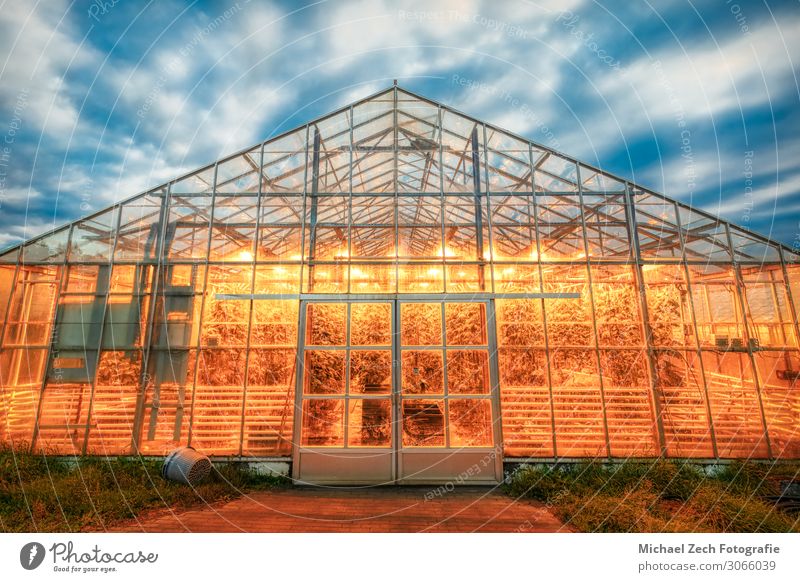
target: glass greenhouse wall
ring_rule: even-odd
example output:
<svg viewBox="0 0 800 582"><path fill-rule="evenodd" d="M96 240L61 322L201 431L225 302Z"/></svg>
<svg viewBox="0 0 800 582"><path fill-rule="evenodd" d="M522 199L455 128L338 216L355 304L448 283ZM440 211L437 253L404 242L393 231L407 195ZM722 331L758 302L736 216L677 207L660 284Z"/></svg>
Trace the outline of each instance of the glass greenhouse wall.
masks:
<svg viewBox="0 0 800 582"><path fill-rule="evenodd" d="M423 98L394 87L323 118L1 254L0 260L0 441L57 454L163 454L182 444L215 456L288 457L300 447L463 450L501 447L504 458L669 457L712 458L800 458L800 359L797 315L800 308L800 255L776 243Z"/></svg>

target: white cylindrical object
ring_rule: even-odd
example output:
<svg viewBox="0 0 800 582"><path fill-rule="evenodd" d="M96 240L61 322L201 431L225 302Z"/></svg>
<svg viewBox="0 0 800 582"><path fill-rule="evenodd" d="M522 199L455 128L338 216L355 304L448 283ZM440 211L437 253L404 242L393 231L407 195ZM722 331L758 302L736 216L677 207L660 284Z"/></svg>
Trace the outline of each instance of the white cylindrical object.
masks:
<svg viewBox="0 0 800 582"><path fill-rule="evenodd" d="M165 479L183 483L193 486L204 480L209 474L211 470L211 463L207 456L200 454L192 447L181 447L171 452L165 460L162 469L162 475Z"/></svg>

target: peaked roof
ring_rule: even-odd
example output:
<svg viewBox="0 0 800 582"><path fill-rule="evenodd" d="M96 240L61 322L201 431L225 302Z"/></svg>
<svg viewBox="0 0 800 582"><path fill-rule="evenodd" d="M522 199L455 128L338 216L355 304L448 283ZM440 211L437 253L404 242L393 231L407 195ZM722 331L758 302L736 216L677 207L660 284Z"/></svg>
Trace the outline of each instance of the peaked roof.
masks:
<svg viewBox="0 0 800 582"><path fill-rule="evenodd" d="M126 234L134 230L143 205L157 214L167 198L227 193L275 196L314 191L320 194L379 193L473 192L476 186L485 192L520 193L534 191L546 197L542 204L558 206L559 201L581 192L585 208L593 204L594 221L613 217L603 205L602 197L617 196L619 205L629 190L636 207L639 244L643 252L653 250L652 258L678 258L682 245L687 258L760 262L781 262L780 248L796 263L800 257L787 246L728 223L708 213L673 200L569 156L394 85L300 126L87 216L13 246L0 254L0 262L53 262L53 248L64 249L57 254L66 254L70 227L74 227L72 240L90 241L102 235L114 239L119 226ZM473 172L476 150L485 156L479 172ZM317 157L318 176L311 176L312 157ZM184 212L198 212L196 205ZM660 256L657 249L668 249Z"/></svg>

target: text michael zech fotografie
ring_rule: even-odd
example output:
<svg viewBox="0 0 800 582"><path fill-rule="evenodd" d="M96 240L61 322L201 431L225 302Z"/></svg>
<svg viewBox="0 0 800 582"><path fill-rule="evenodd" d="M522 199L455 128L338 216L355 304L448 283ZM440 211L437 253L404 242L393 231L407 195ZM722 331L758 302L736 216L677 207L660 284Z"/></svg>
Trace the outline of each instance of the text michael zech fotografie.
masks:
<svg viewBox="0 0 800 582"><path fill-rule="evenodd" d="M740 554L748 557L751 556L765 554L780 554L780 547L769 543L757 546L742 546L725 543L714 544L710 543L703 544L685 543L678 545L650 544L638 544L638 550L640 554Z"/></svg>

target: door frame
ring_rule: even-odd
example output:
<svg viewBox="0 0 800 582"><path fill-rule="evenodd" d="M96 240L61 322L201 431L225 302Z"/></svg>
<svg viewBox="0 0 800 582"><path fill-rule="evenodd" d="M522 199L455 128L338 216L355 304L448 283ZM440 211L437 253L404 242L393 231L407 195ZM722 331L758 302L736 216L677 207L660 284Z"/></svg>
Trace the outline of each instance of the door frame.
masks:
<svg viewBox="0 0 800 582"><path fill-rule="evenodd" d="M304 296L300 301L295 387L295 420L293 429L292 470L293 479L301 484L344 485L461 484L498 484L503 477L502 434L494 300L488 297L429 296L377 296L361 297L324 295L320 297ZM485 307L490 390L489 399L491 406L493 447L449 448L404 448L402 442L402 386L400 321L402 304L407 303L482 303ZM391 306L391 328L392 386L391 397L392 443L389 448L367 447L350 449L346 448L302 446L304 396L303 391L308 304L347 304L346 344L340 348L346 352L346 362L352 349L350 345L350 304L387 303ZM336 465L336 459L350 458L354 463L368 463L376 455L389 455L390 468L385 479L336 478L336 471L331 471L332 478L302 479L303 458L312 455L322 457L331 456L331 469ZM439 466L442 472L433 475L420 471L411 476L403 474L403 468L414 463L403 463L414 458L431 467ZM343 422L347 431L350 398L345 395ZM346 365L345 382L349 382L349 365ZM446 339L443 338L443 358L446 357ZM449 419L444 419L447 431Z"/></svg>

